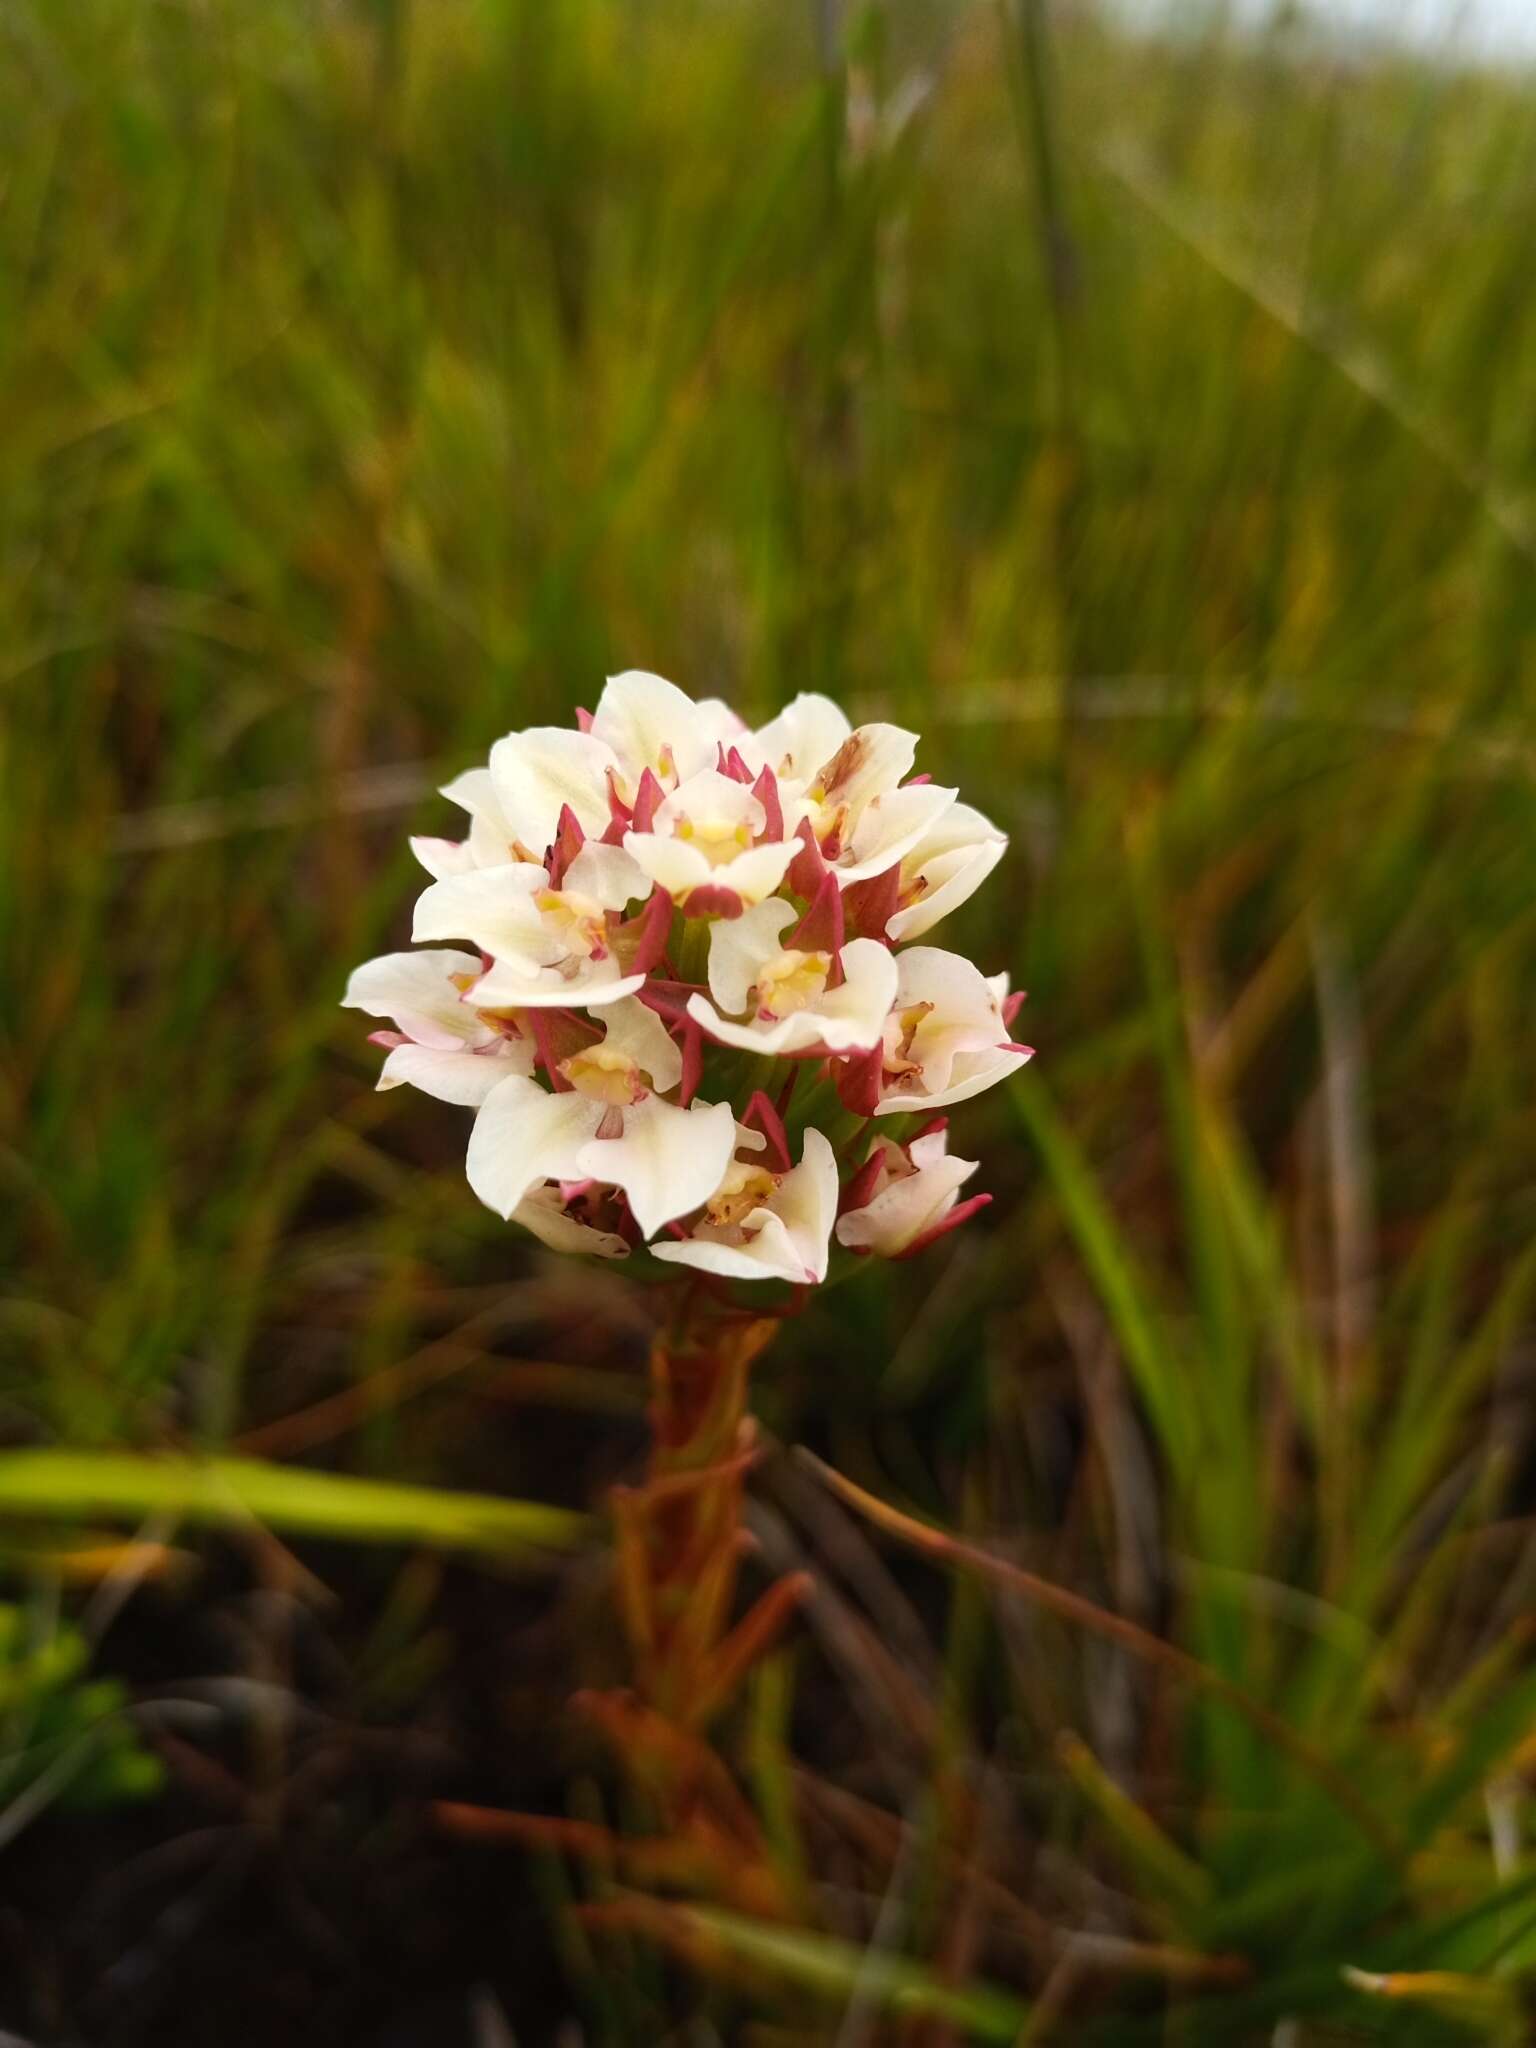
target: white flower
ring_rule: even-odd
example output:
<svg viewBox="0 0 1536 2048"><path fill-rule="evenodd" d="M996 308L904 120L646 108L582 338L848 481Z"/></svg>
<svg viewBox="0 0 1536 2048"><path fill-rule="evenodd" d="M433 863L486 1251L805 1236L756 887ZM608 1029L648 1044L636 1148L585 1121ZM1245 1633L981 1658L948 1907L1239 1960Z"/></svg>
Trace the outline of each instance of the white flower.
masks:
<svg viewBox="0 0 1536 2048"><path fill-rule="evenodd" d="M558 1060L559 1091L547 1091L534 1080L512 1076L491 1091L480 1108L470 1139L466 1169L471 1186L487 1205L507 1217L542 1183L597 1180L622 1188L643 1236L650 1237L662 1224L699 1206L718 1184L738 1141L730 1104L679 1106L662 1098L681 1078L681 1055L655 1013L631 997L604 1010L605 1035Z"/></svg>
<svg viewBox="0 0 1536 2048"><path fill-rule="evenodd" d="M422 836L412 837L409 844L422 866L437 879L478 868L498 866L520 858L537 858L529 848L518 852L513 831L501 809L488 768L469 769L440 790L440 794L470 813L470 832L464 841Z"/></svg>
<svg viewBox="0 0 1536 2048"><path fill-rule="evenodd" d="M956 801L936 821L900 861L895 893L898 907L886 922L885 933L892 942L910 941L927 933L947 914L969 898L997 865L1008 843L1005 835L975 808Z"/></svg>
<svg viewBox="0 0 1536 2048"><path fill-rule="evenodd" d="M825 1277L832 1231L851 1249L906 1257L987 1198L959 1199L972 1162L950 1159L936 1125L904 1145L877 1139L860 1169L842 1177L825 1133L810 1127L794 1167L782 1119L801 1060L816 1064L803 1117L828 1083L859 1118L928 1110L965 1099L1017 1070L1030 1055L1007 1037L1017 999L959 955L909 945L970 896L1002 856L1005 835L952 791L912 778L917 736L884 721L855 727L831 698L803 693L754 733L718 700L697 703L661 676L632 669L613 676L575 728L536 727L506 735L442 793L469 815L465 838L412 841L432 880L417 904L413 936L428 949L369 962L351 978L345 1002L388 1020L381 1088L405 1082L476 1110L467 1173L480 1198L554 1248L618 1259L666 1226L655 1255L726 1278L776 1278L799 1286Z"/></svg>
<svg viewBox="0 0 1536 2048"><path fill-rule="evenodd" d="M1021 1068L1031 1055L1027 1049L1011 1044L1002 1008L1007 977L988 980L968 959L933 947L911 947L897 956L898 982L895 1004L885 1024L877 1114L895 1114L940 1107L968 1099Z"/></svg>
<svg viewBox="0 0 1536 2048"><path fill-rule="evenodd" d="M787 834L807 820L823 856L844 887L874 877L902 860L954 802L957 791L919 782L901 786L915 759L917 736L892 724L872 723L853 730L832 701L814 694L800 696L742 746L748 765L767 765L778 779Z"/></svg>
<svg viewBox="0 0 1536 2048"><path fill-rule="evenodd" d="M745 783L711 769L699 771L681 784L657 806L649 831L627 831L623 847L652 881L664 888L688 915L738 916L744 908L760 902L776 889L800 847L794 840L761 839L769 824L764 804Z"/></svg>
<svg viewBox="0 0 1536 2048"><path fill-rule="evenodd" d="M688 1000L688 1015L720 1043L769 1055L784 1055L822 1046L834 1053L881 1044L885 1021L897 995L897 965L889 949L872 939L849 940L841 949L842 981L829 987L835 956L828 950L781 946L781 934L799 915L790 903L774 897L732 921L717 922L711 934L708 974L714 1005L697 994ZM751 1011L745 1022L731 1021Z"/></svg>
<svg viewBox="0 0 1536 2048"><path fill-rule="evenodd" d="M427 888L417 903L413 935L418 941L454 937L471 940L493 958L494 964L476 980L474 999L485 1007L599 1006L633 995L646 982L644 972L625 974L614 941L620 913L630 902L650 895L651 881L621 849L590 841L575 855L557 888L544 867L516 863L449 876Z"/></svg>
<svg viewBox="0 0 1536 2048"><path fill-rule="evenodd" d="M942 1125L920 1134L904 1146L878 1136L850 1191L855 1199L839 1218L835 1235L845 1248L889 1258L907 1255L959 1220L958 1189L976 1171L977 1163L948 1155L946 1128ZM967 1214L990 1199L984 1195L963 1206Z"/></svg>
<svg viewBox="0 0 1536 2048"><path fill-rule="evenodd" d="M775 775L782 789L796 797L810 785L818 768L833 757L851 735L852 728L844 712L833 700L816 693L802 693L755 733L737 743L752 770L767 766Z"/></svg>
<svg viewBox="0 0 1536 2048"><path fill-rule="evenodd" d="M804 1132L801 1163L790 1172L776 1173L759 1161L730 1160L688 1237L661 1241L650 1247L659 1260L691 1266L729 1279L782 1279L795 1284L813 1284L825 1279L838 1190L837 1166L830 1144L821 1132L811 1127Z"/></svg>
<svg viewBox="0 0 1536 2048"><path fill-rule="evenodd" d="M477 1107L504 1078L533 1072L534 1044L511 1019L488 1017L465 996L481 976L481 961L460 951L441 949L381 956L358 967L350 977L342 1005L394 1021L396 1032L375 1035L390 1046L377 1086L383 1090L407 1083L443 1101Z"/></svg>
<svg viewBox="0 0 1536 2048"><path fill-rule="evenodd" d="M492 747L489 765L489 800L479 782L457 800L474 795L474 808L537 857L554 842L562 811L568 806L587 836L600 836L637 801L648 770L662 793L717 763L722 741L728 746L742 728L732 712L718 702L695 703L665 679L638 670L609 679L587 731L541 726L505 736Z"/></svg>
<svg viewBox="0 0 1536 2048"><path fill-rule="evenodd" d="M600 1207L604 1190L592 1183L565 1184L545 1183L529 1192L512 1211L511 1220L527 1229L553 1251L613 1259L628 1256L630 1247L622 1235L585 1220L584 1210Z"/></svg>
<svg viewBox="0 0 1536 2048"><path fill-rule="evenodd" d="M621 798L632 805L647 768L665 792L705 770L717 766L721 744L729 747L744 730L741 720L717 699L696 702L667 680L644 671L630 670L608 679L591 722L591 734L611 750L619 765Z"/></svg>

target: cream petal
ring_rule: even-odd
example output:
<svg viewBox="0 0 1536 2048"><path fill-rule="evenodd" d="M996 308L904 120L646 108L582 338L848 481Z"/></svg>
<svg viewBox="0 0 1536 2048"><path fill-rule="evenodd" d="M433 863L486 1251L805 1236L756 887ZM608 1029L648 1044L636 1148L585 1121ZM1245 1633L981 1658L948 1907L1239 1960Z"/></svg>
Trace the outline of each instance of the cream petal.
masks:
<svg viewBox="0 0 1536 2048"><path fill-rule="evenodd" d="M929 932L943 917L969 899L1002 858L1007 841L1000 839L983 841L962 851L936 856L933 865L924 871L929 884L923 895L908 908L895 913L886 924L887 935L895 942L911 941Z"/></svg>
<svg viewBox="0 0 1536 2048"><path fill-rule="evenodd" d="M550 1093L531 1079L513 1075L493 1089L479 1109L469 1141L465 1170L471 1187L484 1204L508 1218L532 1188L546 1180L570 1180L588 1177L579 1160L603 1116L603 1106L576 1092Z"/></svg>
<svg viewBox="0 0 1536 2048"><path fill-rule="evenodd" d="M509 863L453 875L428 886L415 906L413 935L419 942L454 937L470 940L498 958L510 957L536 967L559 957L559 948L545 932L531 897L549 883L545 869L525 863Z"/></svg>
<svg viewBox="0 0 1536 2048"><path fill-rule="evenodd" d="M624 849L644 871L651 882L665 889L677 900L682 900L695 889L708 885L714 878L715 872L703 854L684 841L660 835L629 832L624 836Z"/></svg>
<svg viewBox="0 0 1536 2048"><path fill-rule="evenodd" d="M769 766L781 780L805 784L819 767L833 758L853 730L844 712L832 699L817 693L801 693L774 718L752 735L752 753L743 752L752 767Z"/></svg>
<svg viewBox="0 0 1536 2048"><path fill-rule="evenodd" d="M549 1248L557 1252L613 1259L628 1256L630 1248L623 1238L614 1233L600 1231L581 1222L565 1210L558 1186L546 1183L543 1187L532 1190L513 1211L511 1220L527 1229Z"/></svg>
<svg viewBox="0 0 1536 2048"><path fill-rule="evenodd" d="M770 897L744 912L740 918L717 921L711 931L708 964L708 983L716 1004L729 1015L738 1015L747 1008L749 996L764 963L781 951L781 934L797 915L794 906L783 899Z"/></svg>
<svg viewBox="0 0 1536 2048"><path fill-rule="evenodd" d="M693 774L662 801L655 814L655 830L662 834L672 834L686 821L718 827L745 827L753 837L764 829L767 817L762 803L747 786L709 767Z"/></svg>
<svg viewBox="0 0 1536 2048"><path fill-rule="evenodd" d="M785 1223L803 1262L806 1278L819 1282L826 1277L830 1237L836 1213L839 1185L835 1155L825 1135L813 1127L804 1132L801 1163L780 1183L773 1204Z"/></svg>
<svg viewBox="0 0 1536 2048"><path fill-rule="evenodd" d="M497 800L515 837L537 854L553 842L563 806L569 804L585 833L595 836L606 828L610 815L607 773L620 767L613 750L591 733L541 726L503 737L491 749L490 770Z"/></svg>
<svg viewBox="0 0 1536 2048"><path fill-rule="evenodd" d="M779 1056L822 1043L820 1019L813 1011L798 1011L773 1022L739 1021L721 1017L707 1000L696 994L688 998L689 1017L720 1044L767 1056Z"/></svg>
<svg viewBox="0 0 1536 2048"><path fill-rule="evenodd" d="M580 962L577 971L568 977L553 968L534 965L509 958L498 958L475 985L472 998L478 1007L487 1009L544 1008L601 1008L634 996L645 984L645 974L623 976L618 962L611 956L603 960Z"/></svg>
<svg viewBox="0 0 1536 2048"><path fill-rule="evenodd" d="M865 1206L849 1212L837 1220L836 1237L846 1248L866 1250L885 1257L895 1257L936 1224L954 1206L959 1188L977 1168L977 1163L946 1155L890 1183Z"/></svg>
<svg viewBox="0 0 1536 2048"><path fill-rule="evenodd" d="M725 1278L756 1280L775 1278L798 1279L791 1246L780 1263L771 1257L772 1248L789 1243L781 1225L769 1212L753 1212L765 1215L774 1232L769 1246L760 1252L761 1234L749 1244L731 1245L700 1237L660 1240L649 1247L653 1256L666 1262L681 1264Z"/></svg>
<svg viewBox="0 0 1536 2048"><path fill-rule="evenodd" d="M898 1084L882 1093L874 1114L886 1115L925 1111L953 1105L972 1098L1021 1069L1031 1057L1029 1052L999 1048L962 1052L953 1060L947 1085L931 1093Z"/></svg>
<svg viewBox="0 0 1536 2048"><path fill-rule="evenodd" d="M845 806L854 818L876 797L893 791L911 771L915 758L919 736L894 725L878 722L857 727L831 756L818 765L815 782L824 788L827 801Z"/></svg>
<svg viewBox="0 0 1536 2048"><path fill-rule="evenodd" d="M856 939L846 943L841 953L845 980L839 987L827 991L815 1009L824 1023L823 1042L835 1050L866 1049L880 1042L886 1017L895 1003L898 983L898 968L895 956L876 939Z"/></svg>
<svg viewBox="0 0 1536 2048"><path fill-rule="evenodd" d="M711 879L716 885L733 890L748 907L765 899L778 887L799 849L798 841L769 841L745 850L730 861L711 870Z"/></svg>
<svg viewBox="0 0 1536 2048"><path fill-rule="evenodd" d="M872 796L856 816L848 848L836 864L839 882L844 886L878 875L904 858L934 826L954 802L957 791L930 784L913 784Z"/></svg>
<svg viewBox="0 0 1536 2048"><path fill-rule="evenodd" d="M1005 1035L998 991L973 963L964 957L941 948L910 946L897 955L898 971L897 1007L904 1008L919 1002L930 1002L943 1021L998 1029L998 1037Z"/></svg>
<svg viewBox="0 0 1536 2048"><path fill-rule="evenodd" d="M656 674L631 669L608 679L594 714L591 733L614 750L631 791L647 767L665 784L686 778L714 765L718 747L713 720L678 687Z"/></svg>
<svg viewBox="0 0 1536 2048"><path fill-rule="evenodd" d="M421 1045L453 1050L466 1044L488 1040L493 1034L476 1016L451 978L456 975L478 976L481 963L477 957L448 948L389 954L359 965L349 978L341 1006L360 1009L370 1016L391 1018L400 1030Z"/></svg>
<svg viewBox="0 0 1536 2048"><path fill-rule="evenodd" d="M413 1043L393 1048L385 1060L377 1086L381 1090L406 1084L449 1104L479 1108L491 1091L510 1075L531 1075L533 1048L530 1041L503 1041L509 1050L504 1057L498 1049L477 1053L464 1048L453 1052Z"/></svg>
<svg viewBox="0 0 1536 2048"><path fill-rule="evenodd" d="M631 996L611 1005L604 1012L605 1046L622 1053L634 1061L648 1078L651 1089L665 1095L681 1080L682 1058L679 1048L654 1010Z"/></svg>
<svg viewBox="0 0 1536 2048"><path fill-rule="evenodd" d="M895 998L897 971L892 954L876 940L854 940L843 948L845 983L827 992L815 1003L775 1020L735 1021L724 1017L699 994L689 998L688 1015L720 1043L774 1057L824 1044L835 1053L878 1045ZM738 1007L745 1007L746 993Z"/></svg>
<svg viewBox="0 0 1536 2048"><path fill-rule="evenodd" d="M464 844L470 866L496 866L512 861L514 833L504 815L488 768L479 767L465 771L438 792L470 814L470 829Z"/></svg>
<svg viewBox="0 0 1536 2048"><path fill-rule="evenodd" d="M467 872L477 865L472 848L467 840L463 842L429 836L412 836L409 840L411 851L421 866L438 881L452 875Z"/></svg>
<svg viewBox="0 0 1536 2048"><path fill-rule="evenodd" d="M653 1095L624 1113L623 1135L614 1139L594 1138L579 1152L579 1172L623 1188L642 1234L648 1238L668 1221L702 1205L721 1183L735 1146L735 1121L729 1103L710 1105L695 1102L686 1111Z"/></svg>
<svg viewBox="0 0 1536 2048"><path fill-rule="evenodd" d="M606 910L621 910L634 900L648 896L652 886L650 878L625 849L590 840L581 849L566 872L562 882L562 889L594 899Z"/></svg>
<svg viewBox="0 0 1536 2048"><path fill-rule="evenodd" d="M656 1257L728 1277L746 1279L778 1278L797 1285L816 1283L825 1278L838 1193L838 1176L832 1148L822 1133L812 1128L805 1133L801 1163L778 1182L769 1204L750 1211L742 1226L747 1240L740 1244L722 1242L703 1225L703 1234L656 1244L651 1248Z"/></svg>

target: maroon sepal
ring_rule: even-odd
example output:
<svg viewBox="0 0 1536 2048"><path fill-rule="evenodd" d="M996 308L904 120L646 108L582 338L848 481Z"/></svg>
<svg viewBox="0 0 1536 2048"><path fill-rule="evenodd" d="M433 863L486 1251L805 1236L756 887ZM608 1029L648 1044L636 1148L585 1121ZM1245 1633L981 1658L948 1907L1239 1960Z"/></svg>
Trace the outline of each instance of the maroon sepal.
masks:
<svg viewBox="0 0 1536 2048"><path fill-rule="evenodd" d="M555 837L550 849L547 864L552 886L559 888L570 865L585 843L585 832L568 802L561 809Z"/></svg>
<svg viewBox="0 0 1536 2048"><path fill-rule="evenodd" d="M791 862L788 871L791 888L807 902L814 900L824 875L829 872L816 839L809 819L802 819L796 834L803 842L802 849Z"/></svg>
<svg viewBox="0 0 1536 2048"><path fill-rule="evenodd" d="M753 786L753 775L737 747L733 745L728 749L722 741L719 746L718 772L726 777L749 787Z"/></svg>
<svg viewBox="0 0 1536 2048"><path fill-rule="evenodd" d="M765 813L765 826L762 836L763 840L772 842L783 841L784 831L782 804L776 777L771 769L765 766L752 786L752 793L762 805Z"/></svg>
<svg viewBox="0 0 1536 2048"><path fill-rule="evenodd" d="M575 718L579 730L584 733L591 732L594 721L592 713L579 705L575 710Z"/></svg>
<svg viewBox="0 0 1536 2048"><path fill-rule="evenodd" d="M992 1202L993 1198L989 1193L982 1193L956 1205L937 1223L918 1237L902 1251L894 1255L895 1260L905 1260L916 1256L926 1250L941 1237L959 1226Z"/></svg>
<svg viewBox="0 0 1536 2048"><path fill-rule="evenodd" d="M738 892L722 885L710 883L693 888L682 905L686 917L718 917L732 920L742 915L745 905Z"/></svg>
<svg viewBox="0 0 1536 2048"><path fill-rule="evenodd" d="M379 1029L368 1034L365 1042L390 1050L414 1042L405 1034L398 1031Z"/></svg>
<svg viewBox="0 0 1536 2048"><path fill-rule="evenodd" d="M897 863L878 875L852 885L844 892L844 913L846 928L858 936L875 938L887 942L887 924L900 906L900 869Z"/></svg>
<svg viewBox="0 0 1536 2048"><path fill-rule="evenodd" d="M882 1146L874 1150L862 1166L849 1178L840 1195L837 1212L839 1216L863 1207L872 1199L876 1183L885 1163L884 1151Z"/></svg>
<svg viewBox="0 0 1536 2048"><path fill-rule="evenodd" d="M926 771L910 777L903 787L914 787L928 784L932 782L932 774Z"/></svg>
<svg viewBox="0 0 1536 2048"><path fill-rule="evenodd" d="M633 951L625 964L626 972L650 974L662 959L670 932L673 906L668 892L658 885L653 890L642 911L620 928L627 932L636 932L636 938Z"/></svg>
<svg viewBox="0 0 1536 2048"><path fill-rule="evenodd" d="M841 980L841 951L844 941L844 914L842 894L835 875L828 868L823 873L815 894L811 899L804 915L786 942L787 946L804 951L824 951L831 954L837 968L837 982Z"/></svg>
<svg viewBox="0 0 1536 2048"><path fill-rule="evenodd" d="M996 1049L1021 1054L1027 1059L1033 1057L1035 1049L1033 1047L1010 1041L1002 1041Z"/></svg>
<svg viewBox="0 0 1536 2048"><path fill-rule="evenodd" d="M655 813L665 795L653 769L646 767L638 785L632 813L631 829L637 832L652 832Z"/></svg>
<svg viewBox="0 0 1536 2048"><path fill-rule="evenodd" d="M632 829L633 813L632 808L624 803L618 793L615 769L610 768L606 772L610 817L602 837L602 843L621 846L625 832Z"/></svg>
<svg viewBox="0 0 1536 2048"><path fill-rule="evenodd" d="M702 1080L703 1064L703 1040L701 1028L692 1018L686 1018L683 1024L682 1063L679 1090L679 1105L685 1108L690 1104Z"/></svg>
<svg viewBox="0 0 1536 2048"><path fill-rule="evenodd" d="M688 998L697 991L695 984L661 980L653 977L637 994L636 999L649 1007L671 1026L680 1027L686 1021Z"/></svg>
<svg viewBox="0 0 1536 2048"><path fill-rule="evenodd" d="M852 1054L840 1063L836 1076L836 1087L841 1100L851 1112L864 1117L872 1117L875 1113L880 1095L883 1070L883 1048L877 1045L866 1052Z"/></svg>
<svg viewBox="0 0 1536 2048"><path fill-rule="evenodd" d="M791 1166L791 1158L786 1130L777 1109L765 1092L760 1089L754 1092L740 1121L743 1126L759 1130L767 1141L771 1153L777 1155L779 1163L778 1170L787 1173Z"/></svg>
<svg viewBox="0 0 1536 2048"><path fill-rule="evenodd" d="M1001 1012L1005 1023L1011 1026L1027 998L1027 991L1019 990L1002 999Z"/></svg>

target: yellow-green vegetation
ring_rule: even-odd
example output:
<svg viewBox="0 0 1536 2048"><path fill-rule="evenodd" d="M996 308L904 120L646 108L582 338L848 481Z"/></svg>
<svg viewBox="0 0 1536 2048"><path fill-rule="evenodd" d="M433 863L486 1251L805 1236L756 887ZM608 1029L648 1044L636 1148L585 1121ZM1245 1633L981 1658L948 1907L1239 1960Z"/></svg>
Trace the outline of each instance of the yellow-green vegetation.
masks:
<svg viewBox="0 0 1536 2048"><path fill-rule="evenodd" d="M395 1538L417 1487L442 1492L420 1542L495 1548L499 1493L512 1546L568 1543L614 1477L635 1445L637 1312L621 1280L555 1264L472 1200L453 1113L371 1088L377 1060L337 1003L351 962L406 940L403 829L455 830L430 790L509 727L568 717L614 668L645 665L757 714L805 688L922 731L925 763L1011 832L1009 861L948 935L1025 987L1032 1068L952 1121L995 1206L924 1261L862 1272L784 1333L758 1386L772 1438L811 1446L858 1494L785 1455L759 1473L756 1529L774 1569L808 1568L823 1590L717 1743L751 1799L795 1913L760 1925L718 1898L615 1895L583 1862L537 1865L547 1966L519 2039L574 2013L594 2044L700 2041L1516 2042L1536 1945L1530 1630L1536 1135L1530 1020L1536 988L1536 87L1487 74L1327 62L1300 39L1128 42L1065 4L724 5L722 0L15 0L0 23L0 933L0 1371L6 1568L34 1600L103 1519L195 1546L233 1460L232 1523ZM568 1640L541 1726L573 1816L644 1834L564 1714L616 1627L586 1565L539 1579L543 1637Z"/></svg>

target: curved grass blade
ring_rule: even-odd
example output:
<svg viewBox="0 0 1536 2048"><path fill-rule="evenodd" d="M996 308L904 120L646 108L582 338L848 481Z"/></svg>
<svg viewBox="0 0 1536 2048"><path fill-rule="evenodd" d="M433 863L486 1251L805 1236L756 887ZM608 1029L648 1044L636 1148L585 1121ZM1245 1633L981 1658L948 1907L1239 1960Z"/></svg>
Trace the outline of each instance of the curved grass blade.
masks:
<svg viewBox="0 0 1536 2048"><path fill-rule="evenodd" d="M498 1555L569 1550L580 1545L591 1527L588 1518L565 1509L528 1502L334 1474L238 1458L161 1457L48 1448L0 1453L0 1515L57 1519L174 1516L205 1523L261 1522L290 1532L363 1543L408 1543Z"/></svg>

